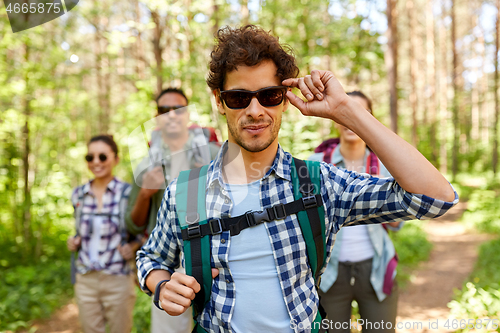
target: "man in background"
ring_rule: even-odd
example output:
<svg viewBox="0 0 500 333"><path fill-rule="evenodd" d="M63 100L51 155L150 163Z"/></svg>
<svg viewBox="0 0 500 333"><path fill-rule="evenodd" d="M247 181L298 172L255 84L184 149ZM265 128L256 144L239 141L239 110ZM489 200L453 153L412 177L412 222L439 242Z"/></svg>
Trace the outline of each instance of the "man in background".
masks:
<svg viewBox="0 0 500 333"><path fill-rule="evenodd" d="M179 175L180 171L197 167L209 163L211 159L215 157L219 148L217 144L209 143L203 132L202 128L189 128L189 120L188 100L183 91L177 88L169 88L162 91L156 99L158 111L156 117L158 128L152 132L149 154L138 166L135 175L136 181L133 183L126 215L126 224L132 233L138 234L143 233L149 235L156 225L157 213L162 201L166 185ZM180 316L173 317L152 305L151 333L187 333L192 331L192 317L189 311ZM184 272L183 268L178 268L178 272Z"/></svg>

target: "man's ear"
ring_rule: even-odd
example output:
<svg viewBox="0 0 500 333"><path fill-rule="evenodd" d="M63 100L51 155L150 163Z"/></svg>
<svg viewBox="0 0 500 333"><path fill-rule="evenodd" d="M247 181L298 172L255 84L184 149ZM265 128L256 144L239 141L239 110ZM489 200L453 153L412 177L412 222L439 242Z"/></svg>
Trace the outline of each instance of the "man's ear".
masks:
<svg viewBox="0 0 500 333"><path fill-rule="evenodd" d="M218 89L214 89L212 92L214 96L215 100L218 110L221 115L225 115L224 106L223 108L223 103L220 97L220 90Z"/></svg>

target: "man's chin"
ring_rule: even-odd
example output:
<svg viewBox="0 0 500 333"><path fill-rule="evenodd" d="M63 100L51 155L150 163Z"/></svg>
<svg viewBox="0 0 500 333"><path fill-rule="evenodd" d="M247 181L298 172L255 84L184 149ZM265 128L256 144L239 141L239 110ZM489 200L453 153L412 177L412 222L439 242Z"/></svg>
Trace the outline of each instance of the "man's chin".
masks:
<svg viewBox="0 0 500 333"><path fill-rule="evenodd" d="M270 142L259 142L255 140L254 142L248 142L252 140L241 143L240 145L241 147L249 152L256 153L261 152L265 150L271 145L272 141Z"/></svg>

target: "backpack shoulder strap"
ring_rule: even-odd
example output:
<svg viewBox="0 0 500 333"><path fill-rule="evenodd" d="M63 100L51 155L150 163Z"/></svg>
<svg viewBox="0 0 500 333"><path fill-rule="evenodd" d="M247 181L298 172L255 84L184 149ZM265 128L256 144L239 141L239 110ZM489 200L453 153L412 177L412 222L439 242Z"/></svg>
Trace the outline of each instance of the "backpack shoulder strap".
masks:
<svg viewBox="0 0 500 333"><path fill-rule="evenodd" d="M318 205L314 205L310 208L306 208L306 210L298 212L297 215L301 229L306 245L309 263L313 272L316 283L319 284L319 274L325 262L326 258L325 219L323 206ZM314 161L305 161L293 158L291 174L295 200L309 200L309 198L316 200L315 194L320 194L321 186L321 177L320 162Z"/></svg>
<svg viewBox="0 0 500 333"><path fill-rule="evenodd" d="M297 215L301 229L306 245L306 249L310 266L315 280L317 290L319 290L320 278L319 273L325 264L326 256L325 218L323 204L315 205L303 211L298 212ZM294 158L292 164L292 171L291 175L295 201L296 200L302 199L305 203L312 198L317 198L321 191L321 177L320 162L316 161L305 161ZM318 311L313 323L311 333L325 332L321 324L323 318L326 318L326 313L320 302L318 307Z"/></svg>
<svg viewBox="0 0 500 333"><path fill-rule="evenodd" d="M184 247L184 255L186 274L193 276L197 280L201 287L200 291L196 296L193 303L193 316L196 317L203 309L205 305L209 300L212 281L211 270L211 237L196 237L200 232L200 225L207 224L206 209L206 185L208 165L199 168L180 172L177 182L175 198L176 198L176 210L181 230L187 230L188 235L193 235L194 237L183 241Z"/></svg>
<svg viewBox="0 0 500 333"><path fill-rule="evenodd" d="M127 208L128 200L131 188L131 185L127 183L123 182L123 187L120 195L119 204L119 230L122 237L122 242L126 241L128 237L128 232L126 226L125 220L125 216Z"/></svg>
<svg viewBox="0 0 500 333"><path fill-rule="evenodd" d="M83 209L84 191L83 192L84 185L80 186L76 189L76 191L78 196L77 201L75 208L74 214L75 220L75 225L76 235L80 234L79 233L79 228Z"/></svg>
<svg viewBox="0 0 500 333"><path fill-rule="evenodd" d="M378 158L374 152L370 150L370 152L367 163L367 169L368 167L367 173L374 176L379 175L380 175L380 163Z"/></svg>

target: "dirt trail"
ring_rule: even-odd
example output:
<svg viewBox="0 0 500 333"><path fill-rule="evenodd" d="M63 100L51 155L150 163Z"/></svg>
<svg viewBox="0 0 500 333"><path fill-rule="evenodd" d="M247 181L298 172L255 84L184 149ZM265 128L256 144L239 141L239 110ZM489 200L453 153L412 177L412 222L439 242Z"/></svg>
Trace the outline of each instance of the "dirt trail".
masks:
<svg viewBox="0 0 500 333"><path fill-rule="evenodd" d="M474 267L477 257L478 246L491 237L486 235L476 234L466 230L462 223L456 222L460 217L466 208L466 203L460 203L446 215L438 219L430 221L425 225L425 230L434 246L430 256L430 260L422 264L414 273L405 290L401 292L399 299L399 306L397 322L413 329L397 329L397 333L446 332L451 332L443 327L449 313L447 303L453 299L453 288L460 288ZM81 333L81 328L78 319L78 308L73 302L62 307L48 320L35 323L36 333ZM438 325L437 330L435 324L437 320Z"/></svg>
<svg viewBox="0 0 500 333"><path fill-rule="evenodd" d="M45 320L41 321L36 321L33 325L31 329L36 328L35 333L82 333L81 326L78 317L78 307L74 301L65 305L59 309L52 315L50 319ZM24 331L20 333L25 333Z"/></svg>
<svg viewBox="0 0 500 333"><path fill-rule="evenodd" d="M404 324L405 329L398 329L397 333L410 332L453 332L443 327L450 313L447 305L453 298L453 288L460 288L472 271L477 258L479 245L492 237L488 235L474 233L464 227L463 223L456 222L466 209L466 203L460 203L443 217L428 222L425 227L429 239L434 245L429 261L422 263L414 273L408 285L400 295L397 321L399 325Z"/></svg>

